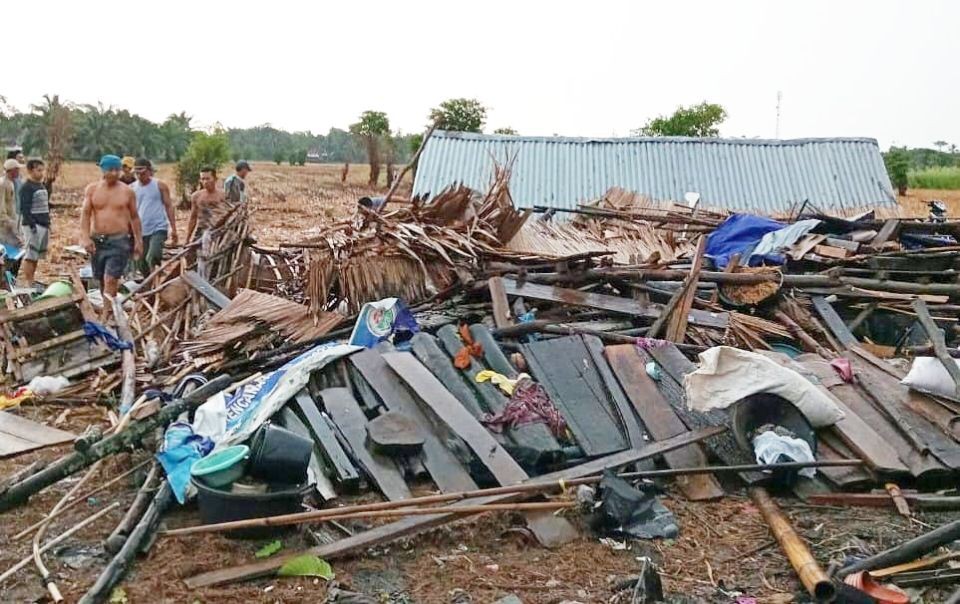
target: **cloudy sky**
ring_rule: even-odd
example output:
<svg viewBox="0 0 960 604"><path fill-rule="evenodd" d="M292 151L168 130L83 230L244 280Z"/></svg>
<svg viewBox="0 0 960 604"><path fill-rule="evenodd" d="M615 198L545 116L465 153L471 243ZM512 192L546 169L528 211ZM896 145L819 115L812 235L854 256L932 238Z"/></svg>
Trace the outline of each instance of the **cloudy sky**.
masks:
<svg viewBox="0 0 960 604"><path fill-rule="evenodd" d="M720 129L723 136L775 137L777 93L782 92L780 137L870 136L887 145L929 146L938 139L960 145L959 1L682 1L656 2L489 0L483 2L366 0L359 2L168 0L114 4L81 0L44 0L42 11L5 28L2 38L27 68L2 77L0 94L20 108L51 92L78 103L102 102L131 110L156 121L184 109L201 125L251 126L268 122L283 129L321 131L351 123L363 109L386 110L395 130L422 131L430 107L449 97L477 97L490 108L487 130L506 125L530 135L624 136L653 116L702 100L723 104L730 116Z"/></svg>

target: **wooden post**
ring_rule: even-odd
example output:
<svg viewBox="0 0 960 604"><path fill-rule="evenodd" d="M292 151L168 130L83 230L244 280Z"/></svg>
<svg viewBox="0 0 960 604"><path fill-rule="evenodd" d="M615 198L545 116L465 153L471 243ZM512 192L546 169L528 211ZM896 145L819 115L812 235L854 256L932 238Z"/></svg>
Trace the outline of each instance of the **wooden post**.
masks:
<svg viewBox="0 0 960 604"><path fill-rule="evenodd" d="M912 306L917 315L918 319L928 336L933 347L934 353L954 382L956 395L960 397L960 368L953 360L946 347L943 335L930 315L925 301L919 298L912 301Z"/></svg>
<svg viewBox="0 0 960 604"><path fill-rule="evenodd" d="M424 136L420 146L417 150L409 163L401 171L399 175L393 182L384 198L383 204L378 208L377 213L382 213L390 201L391 197L395 192L405 175L418 161L428 141L436 128L436 123L433 123Z"/></svg>
<svg viewBox="0 0 960 604"><path fill-rule="evenodd" d="M666 339L676 343L684 343L689 313L695 296L706 245L707 237L701 235L695 254L692 267L683 287L684 293L677 308L671 318L666 334Z"/></svg>

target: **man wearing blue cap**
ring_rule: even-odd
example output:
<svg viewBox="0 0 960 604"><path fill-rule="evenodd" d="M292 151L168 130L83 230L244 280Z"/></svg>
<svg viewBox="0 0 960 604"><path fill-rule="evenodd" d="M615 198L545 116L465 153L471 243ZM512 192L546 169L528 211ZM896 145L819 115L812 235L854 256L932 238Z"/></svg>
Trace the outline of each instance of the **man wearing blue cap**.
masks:
<svg viewBox="0 0 960 604"><path fill-rule="evenodd" d="M108 300L117 294L119 282L133 256L140 256L143 249L142 230L134 191L119 180L121 173L121 159L114 155L104 155L99 163L103 176L101 180L86 186L81 216L81 243L91 254L91 261L94 277L99 283L105 298L103 312L104 322L111 313L111 305Z"/></svg>

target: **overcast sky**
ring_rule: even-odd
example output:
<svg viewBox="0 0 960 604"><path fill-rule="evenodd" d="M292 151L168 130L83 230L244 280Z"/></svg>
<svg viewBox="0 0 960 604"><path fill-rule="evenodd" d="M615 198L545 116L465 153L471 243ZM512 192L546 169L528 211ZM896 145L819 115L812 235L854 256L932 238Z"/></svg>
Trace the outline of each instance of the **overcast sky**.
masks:
<svg viewBox="0 0 960 604"><path fill-rule="evenodd" d="M429 109L448 97L476 97L490 108L486 130L507 126L529 135L626 136L648 118L702 100L723 104L729 114L721 135L772 138L776 133L777 91L782 92L780 137L870 136L888 145L928 146L940 139L960 145L960 69L960 1L845 1L706 2L508 1L271 1L157 0L150 2L95 3L82 0L44 0L15 24L6 19L2 39L28 69L7 71L0 84L0 94L22 109L48 92L79 103L101 102L130 110L156 121L184 109L200 125L252 126L268 122L285 129L324 133L332 126L346 127L364 108L386 111L394 128L407 132L423 130Z"/></svg>

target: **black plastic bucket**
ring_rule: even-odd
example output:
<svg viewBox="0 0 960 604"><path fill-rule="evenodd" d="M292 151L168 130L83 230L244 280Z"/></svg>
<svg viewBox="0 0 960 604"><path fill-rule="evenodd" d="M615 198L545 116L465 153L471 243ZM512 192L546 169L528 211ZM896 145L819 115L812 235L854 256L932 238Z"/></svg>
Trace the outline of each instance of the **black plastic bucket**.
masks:
<svg viewBox="0 0 960 604"><path fill-rule="evenodd" d="M250 459L247 472L252 476L273 484L277 483L295 485L304 484L307 480L307 470L313 448L313 441L272 423L267 423L256 432L250 442Z"/></svg>
<svg viewBox="0 0 960 604"><path fill-rule="evenodd" d="M294 513L303 511L302 504L303 499L312 488L309 484L286 489L263 493L235 493L208 486L193 478L192 483L198 489L198 505L202 524L211 524ZM253 539L265 538L290 529L295 525L274 527L254 527L227 531L226 535L233 538Z"/></svg>

